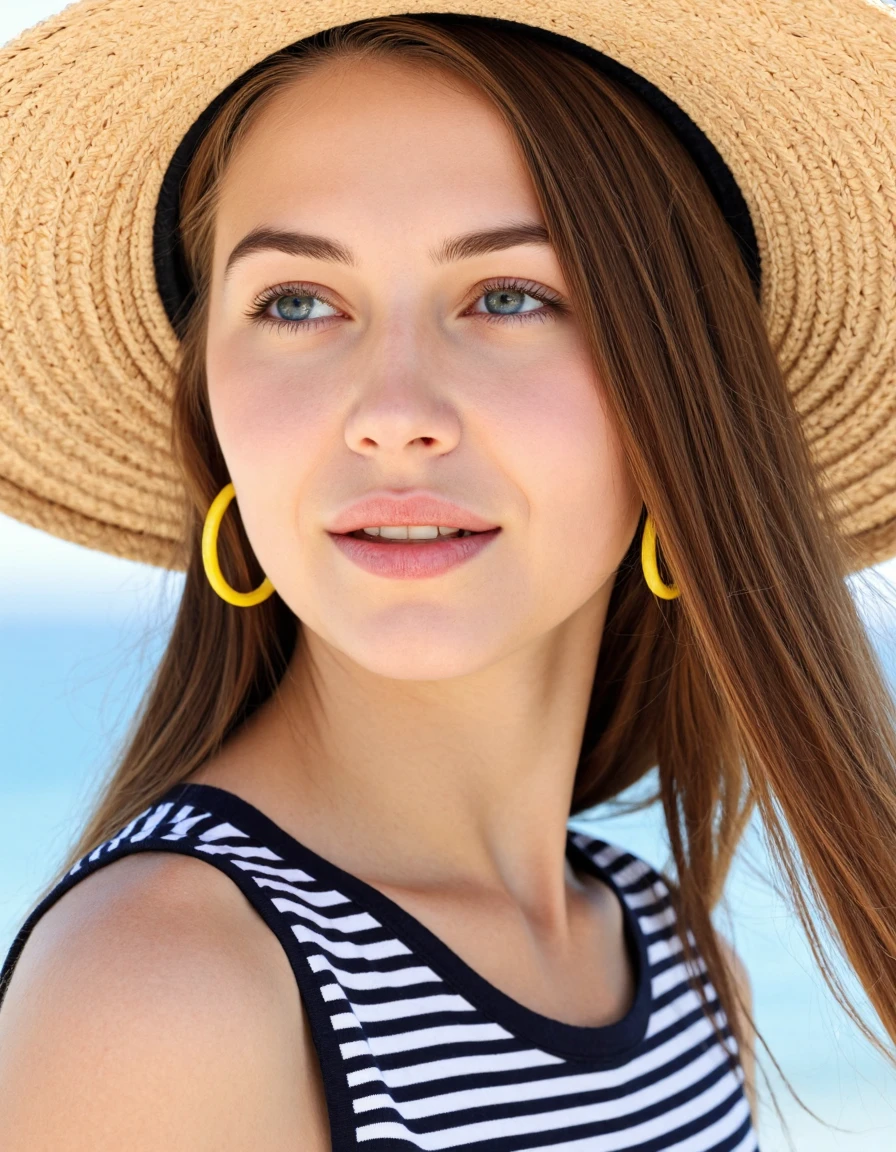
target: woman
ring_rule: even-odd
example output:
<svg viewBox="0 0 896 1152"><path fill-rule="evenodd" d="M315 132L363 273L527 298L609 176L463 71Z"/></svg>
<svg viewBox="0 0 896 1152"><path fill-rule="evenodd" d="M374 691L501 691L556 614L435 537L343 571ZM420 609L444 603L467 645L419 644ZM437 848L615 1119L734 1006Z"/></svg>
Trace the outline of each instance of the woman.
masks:
<svg viewBox="0 0 896 1152"><path fill-rule="evenodd" d="M748 976L710 920L740 835L756 805L827 978L839 989L808 914L813 902L844 949L891 1039L896 1038L895 787L891 702L842 577L896 552L892 420L870 438L869 417L893 396L895 318L880 250L894 239L894 155L859 145L890 121L892 94L855 99L855 88L896 58L893 17L863 0L825 7L824 33L775 6L660 3L581 10L555 0L523 26L503 2L461 15L336 14L151 3L136 9L81 2L6 48L9 189L23 193L2 226L23 271L5 300L4 508L63 536L188 573L173 636L115 771L59 874L21 929L0 976L0 1143L6 1148L178 1148L667 1149L747 1151L758 1148ZM569 816L617 795L656 765L677 876L665 877L620 846L568 829ZM39 315L29 292L49 287L47 250L77 317ZM66 142L58 171L37 147L47 132ZM72 191L46 214L49 176ZM703 111L699 129L672 96Z"/></svg>

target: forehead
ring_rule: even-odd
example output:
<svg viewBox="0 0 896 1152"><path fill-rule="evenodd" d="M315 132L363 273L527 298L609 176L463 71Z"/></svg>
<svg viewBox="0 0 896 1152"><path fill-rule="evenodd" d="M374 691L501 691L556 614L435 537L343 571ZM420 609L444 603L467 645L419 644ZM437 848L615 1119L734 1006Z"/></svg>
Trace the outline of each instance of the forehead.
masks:
<svg viewBox="0 0 896 1152"><path fill-rule="evenodd" d="M276 93L258 114L232 156L222 183L219 211L222 216L238 216L241 225L264 210L315 201L315 211L347 202L388 212L390 202L424 199L442 204L453 197L515 195L518 208L534 203L529 176L510 130L493 104L467 81L445 70L392 61L365 60L352 64L325 64Z"/></svg>

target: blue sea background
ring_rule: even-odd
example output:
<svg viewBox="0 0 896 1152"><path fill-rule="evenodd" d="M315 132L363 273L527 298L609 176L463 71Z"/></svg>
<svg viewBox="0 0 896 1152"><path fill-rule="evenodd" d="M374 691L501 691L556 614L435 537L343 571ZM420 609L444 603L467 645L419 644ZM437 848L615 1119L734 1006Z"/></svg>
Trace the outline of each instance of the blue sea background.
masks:
<svg viewBox="0 0 896 1152"><path fill-rule="evenodd" d="M86 816L166 642L181 585L181 577L96 553L37 531L0 515L0 848L0 958L4 956L42 886L49 881ZM822 981L794 915L772 886L773 871L756 824L747 833L731 873L718 923L734 943L751 975L756 1023L798 1096L820 1119L814 1119L795 1102L761 1048L758 1058L769 1074L768 1084L759 1076L761 1152L892 1152L896 1147L896 1071L877 1054L840 1009ZM849 581L891 685L896 688L896 563L888 563ZM636 815L612 816L604 809L572 823L632 849L661 868L668 865L668 848L661 814L656 807ZM56 0L0 0L0 44L66 6ZM773 1090L788 1126L786 1132L770 1103Z"/></svg>

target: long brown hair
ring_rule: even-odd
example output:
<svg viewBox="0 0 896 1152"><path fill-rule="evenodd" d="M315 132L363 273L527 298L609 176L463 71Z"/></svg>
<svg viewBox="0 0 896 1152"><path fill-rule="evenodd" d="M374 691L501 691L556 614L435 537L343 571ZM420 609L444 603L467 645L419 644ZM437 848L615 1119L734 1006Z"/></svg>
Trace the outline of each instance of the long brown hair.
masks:
<svg viewBox="0 0 896 1152"><path fill-rule="evenodd" d="M816 473L734 235L694 162L667 125L634 92L553 45L476 19L399 16L362 21L322 33L295 51L277 53L223 105L194 156L182 190L181 232L197 296L183 334L173 409L172 442L191 506L184 534L186 583L169 643L116 764L62 871L97 846L199 766L276 687L303 631L277 595L250 611L226 605L209 587L200 562L201 527L211 499L229 479L210 417L203 360L217 191L230 155L271 97L327 60L386 56L453 70L491 99L517 140L636 483L657 525L662 575L682 589L680 599L659 601L645 584L638 558L643 518L614 580L571 803L571 816L617 796L655 767L677 876L671 894L682 923L692 931L723 1005L737 996L711 921L738 843L755 808L817 961L834 994L872 1043L895 1059L858 1013L826 952L824 932L840 945L891 1039L896 1040L896 748L891 697L845 581L852 559ZM263 576L233 507L222 526L219 550L226 577L238 588L254 586Z"/></svg>

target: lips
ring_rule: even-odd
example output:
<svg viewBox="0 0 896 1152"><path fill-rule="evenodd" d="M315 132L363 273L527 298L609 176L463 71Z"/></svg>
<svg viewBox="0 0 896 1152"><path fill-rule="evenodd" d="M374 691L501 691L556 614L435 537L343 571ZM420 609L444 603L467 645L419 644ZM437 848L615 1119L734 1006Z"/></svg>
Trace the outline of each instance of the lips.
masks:
<svg viewBox="0 0 896 1152"><path fill-rule="evenodd" d="M382 544L433 544L443 540L459 539L482 534L476 531L463 529L458 536L447 536L440 534L436 537L411 539L393 538L367 535L362 528L349 533L337 533L337 535L348 535L354 538Z"/></svg>
<svg viewBox="0 0 896 1152"><path fill-rule="evenodd" d="M346 535L369 526L394 526L427 525L451 527L481 533L493 530L499 526L467 508L430 492L418 492L414 493L398 494L386 491L371 493L362 500L346 508L338 514L328 529L331 534Z"/></svg>
<svg viewBox="0 0 896 1152"><path fill-rule="evenodd" d="M502 531L499 526L489 531L478 532L466 537L440 537L432 540L398 541L381 541L374 538L364 538L352 533L328 533L335 545L345 557L360 568L373 575L395 579L418 579L439 576L459 565L469 562L491 547ZM393 543L404 544L401 548L387 547Z"/></svg>

